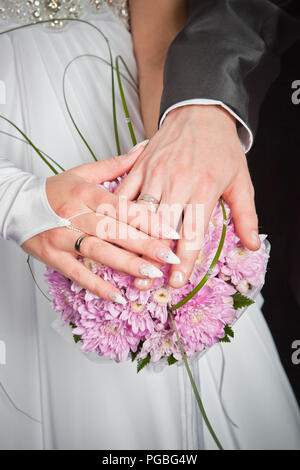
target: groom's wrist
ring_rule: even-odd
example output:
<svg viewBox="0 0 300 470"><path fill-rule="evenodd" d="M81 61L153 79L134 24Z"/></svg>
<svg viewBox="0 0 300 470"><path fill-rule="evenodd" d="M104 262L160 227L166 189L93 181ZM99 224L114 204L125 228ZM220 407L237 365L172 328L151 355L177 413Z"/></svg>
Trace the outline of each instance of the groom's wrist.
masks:
<svg viewBox="0 0 300 470"><path fill-rule="evenodd" d="M167 109L162 116L159 125L161 126L167 117L176 114L172 111L178 110L179 114L188 114L191 112L189 111L181 113L180 109L189 108L196 105L202 110L203 108L203 115L205 115L208 120L214 113L213 109L219 110L219 112L215 114L214 118L215 120L217 115L221 115L221 110L223 110L224 117L226 116L235 122L237 132L242 146L245 153L249 151L252 146L253 142L253 135L251 130L243 120L230 108L220 101L207 99L192 99L176 103Z"/></svg>

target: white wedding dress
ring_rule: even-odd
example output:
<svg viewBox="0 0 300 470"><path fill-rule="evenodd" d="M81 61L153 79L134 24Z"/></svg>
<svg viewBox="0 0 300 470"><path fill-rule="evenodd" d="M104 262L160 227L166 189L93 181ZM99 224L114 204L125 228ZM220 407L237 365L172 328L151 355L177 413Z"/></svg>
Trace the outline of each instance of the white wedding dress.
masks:
<svg viewBox="0 0 300 470"><path fill-rule="evenodd" d="M106 360L91 362L71 343L62 338L51 326L56 317L49 303L35 286L26 262L26 256L15 243L0 239L0 343L6 347L6 361L0 355L0 382L18 407L41 422L36 422L15 409L4 392L0 388L0 449L214 449L215 445L200 417L190 384L183 366L174 365L159 371L148 369L136 374L136 365L129 362L118 364ZM252 306L235 325L235 338L232 343L214 347L191 367L213 428L225 449L300 449L300 424L298 407L288 381L280 363L272 338L259 308L262 300L259 296L257 306ZM109 61L107 45L99 33L87 24L72 22L60 29L40 25L0 35L0 77L6 88L6 104L0 104L0 112L22 128L36 145L66 168L92 161L91 156L75 130L64 105L62 90L62 77L65 66L76 56L84 54L97 55ZM81 57L70 66L66 79L66 95L75 120L90 146L101 160L116 154L112 118L110 67L94 57ZM90 13L85 17L99 27L109 39L114 57L121 53L135 79L137 74L130 33L119 16L110 9L96 14ZM9 159L18 167L40 176L50 176L51 172L26 143L1 133L1 157ZM138 140L145 139L136 88L123 80L128 105ZM132 146L118 91L116 95L121 148L124 153ZM43 277L45 267L39 262L31 260L35 276L41 288L47 290ZM0 130L18 135L16 130L1 120ZM12 20L2 22L1 31L18 23Z"/></svg>

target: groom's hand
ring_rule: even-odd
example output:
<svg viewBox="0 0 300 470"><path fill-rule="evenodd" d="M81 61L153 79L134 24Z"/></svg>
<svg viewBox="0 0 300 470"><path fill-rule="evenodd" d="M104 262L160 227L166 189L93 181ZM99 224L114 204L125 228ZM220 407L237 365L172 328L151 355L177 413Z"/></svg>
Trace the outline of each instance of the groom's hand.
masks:
<svg viewBox="0 0 300 470"><path fill-rule="evenodd" d="M168 114L164 122L132 169L129 175L118 188L118 194L123 195L132 200L139 194L150 194L161 202L157 210L165 215L168 204L174 216L173 208L177 205L173 225L174 229L181 216L184 205L188 205L185 212L181 232L181 239L178 243L177 254L182 263L171 268L169 282L172 287L179 287L185 284L192 271L200 246L190 244L195 229L200 230L194 217L196 205L204 205L202 232L205 233L213 210L221 195L231 208L237 234L245 246L252 250L257 250L261 244L258 235L258 223L254 201L254 191L248 170L246 158L237 133L235 119L219 105L191 105L175 109ZM151 281L135 284L141 288L149 288Z"/></svg>

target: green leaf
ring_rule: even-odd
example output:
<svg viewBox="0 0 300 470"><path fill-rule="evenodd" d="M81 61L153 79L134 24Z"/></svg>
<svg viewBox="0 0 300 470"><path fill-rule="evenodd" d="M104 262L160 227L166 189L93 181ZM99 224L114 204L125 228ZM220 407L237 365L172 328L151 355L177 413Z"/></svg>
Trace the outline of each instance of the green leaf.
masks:
<svg viewBox="0 0 300 470"><path fill-rule="evenodd" d="M233 296L232 294L233 302L233 306L235 310L248 306L249 306L255 302L251 299L243 295L239 292L236 292Z"/></svg>
<svg viewBox="0 0 300 470"><path fill-rule="evenodd" d="M81 341L81 336L79 335L73 335L74 342L77 343L80 341Z"/></svg>
<svg viewBox="0 0 300 470"><path fill-rule="evenodd" d="M178 360L174 358L173 354L171 354L171 355L167 357L168 365L171 365L177 362L178 362Z"/></svg>
<svg viewBox="0 0 300 470"><path fill-rule="evenodd" d="M77 344L80 340L81 342L81 336L79 335L73 335L74 342ZM72 329L76 328L76 325L74 323L70 322L70 327L71 325Z"/></svg>
<svg viewBox="0 0 300 470"><path fill-rule="evenodd" d="M232 342L231 341L229 336L227 335L223 336L225 337L219 339L219 342L228 343Z"/></svg>
<svg viewBox="0 0 300 470"><path fill-rule="evenodd" d="M225 325L224 330L224 337L219 339L219 342L228 343L232 342L231 341L231 339L229 339L234 337L234 333L232 329L229 325Z"/></svg>
<svg viewBox="0 0 300 470"><path fill-rule="evenodd" d="M143 343L142 339L139 343L139 344L137 348L136 352L134 352L131 350L130 349L132 362L136 359L136 357L141 350Z"/></svg>
<svg viewBox="0 0 300 470"><path fill-rule="evenodd" d="M226 335L231 336L229 337L234 338L234 331L232 329L229 325L225 325L224 331Z"/></svg>
<svg viewBox="0 0 300 470"><path fill-rule="evenodd" d="M147 357L143 359L138 360L137 365L137 373L141 371L150 361L151 355L150 357L150 353L148 353Z"/></svg>

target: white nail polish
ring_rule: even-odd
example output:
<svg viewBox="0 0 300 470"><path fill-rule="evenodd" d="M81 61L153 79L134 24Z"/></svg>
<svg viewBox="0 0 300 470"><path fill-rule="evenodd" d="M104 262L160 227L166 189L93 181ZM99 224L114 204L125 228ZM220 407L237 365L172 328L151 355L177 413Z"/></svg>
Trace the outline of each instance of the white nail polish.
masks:
<svg viewBox="0 0 300 470"><path fill-rule="evenodd" d="M136 278L135 280L135 284L136 288L145 290L150 288L150 281L147 279Z"/></svg>
<svg viewBox="0 0 300 470"><path fill-rule="evenodd" d="M127 303L125 298L120 294L115 292L112 292L110 295L111 298L113 302L118 303L123 305L127 305L125 304Z"/></svg>
<svg viewBox="0 0 300 470"><path fill-rule="evenodd" d="M156 255L159 260L160 258L160 260L170 264L179 264L180 262L180 260L171 250L163 248L158 248L156 251Z"/></svg>
<svg viewBox="0 0 300 470"><path fill-rule="evenodd" d="M142 146L146 147L149 141L149 139L147 139L143 141L138 143L128 152L129 154L133 152L139 148L141 146Z"/></svg>
<svg viewBox="0 0 300 470"><path fill-rule="evenodd" d="M163 273L158 268L151 264L145 263L144 263L139 266L139 272L143 275L148 277L152 279L153 278L158 278L163 276Z"/></svg>
<svg viewBox="0 0 300 470"><path fill-rule="evenodd" d="M170 283L173 287L178 288L183 286L185 282L185 277L181 271L175 270L172 274L170 279Z"/></svg>
<svg viewBox="0 0 300 470"><path fill-rule="evenodd" d="M169 239L176 240L180 239L180 236L176 230L169 226L164 224L163 223L160 227L160 235L164 238Z"/></svg>

